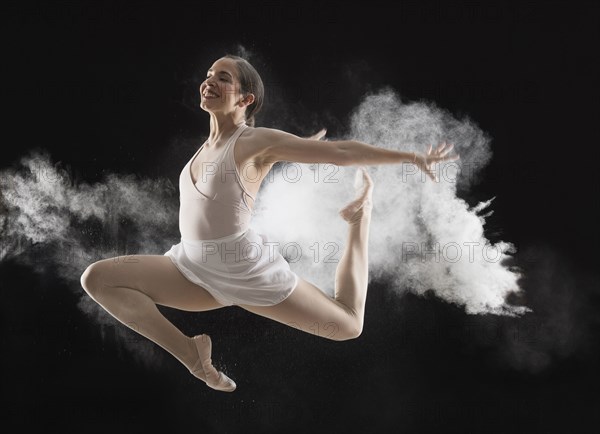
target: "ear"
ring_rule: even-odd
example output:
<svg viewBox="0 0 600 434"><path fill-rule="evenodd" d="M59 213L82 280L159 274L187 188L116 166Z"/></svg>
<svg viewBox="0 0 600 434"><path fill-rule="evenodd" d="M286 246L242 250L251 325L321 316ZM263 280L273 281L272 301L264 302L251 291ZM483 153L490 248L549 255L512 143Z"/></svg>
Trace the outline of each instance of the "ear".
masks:
<svg viewBox="0 0 600 434"><path fill-rule="evenodd" d="M255 98L254 94L250 93L249 94L245 96L241 101L240 99L240 107L245 107L253 103L255 99Z"/></svg>

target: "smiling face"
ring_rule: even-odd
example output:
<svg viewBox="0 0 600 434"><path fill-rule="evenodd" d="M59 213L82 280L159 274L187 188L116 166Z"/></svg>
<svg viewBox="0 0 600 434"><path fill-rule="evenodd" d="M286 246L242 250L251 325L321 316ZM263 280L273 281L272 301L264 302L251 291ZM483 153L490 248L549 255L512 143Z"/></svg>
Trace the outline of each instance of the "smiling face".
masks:
<svg viewBox="0 0 600 434"><path fill-rule="evenodd" d="M245 108L244 98L240 91L240 82L238 76L238 71L234 60L226 58L222 58L215 61L208 71L206 80L200 86L200 94L201 98L200 107L204 110L213 113L232 113L239 109L243 112Z"/></svg>

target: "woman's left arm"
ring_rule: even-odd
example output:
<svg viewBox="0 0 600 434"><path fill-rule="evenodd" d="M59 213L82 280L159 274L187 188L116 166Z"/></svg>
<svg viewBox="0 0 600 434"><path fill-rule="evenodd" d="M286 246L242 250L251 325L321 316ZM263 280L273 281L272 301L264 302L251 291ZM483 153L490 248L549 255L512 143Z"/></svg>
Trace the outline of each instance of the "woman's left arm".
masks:
<svg viewBox="0 0 600 434"><path fill-rule="evenodd" d="M263 161L273 163L279 161L287 161L305 163L329 163L341 166L364 165L397 164L405 162L414 163L431 178L435 180L435 176L431 167L436 162L457 160L459 156L447 156L454 146L443 144L434 151L431 146L426 154L415 152L404 152L387 149L352 140L321 141L326 132L324 129L308 138L302 138L279 130L267 128L257 128L253 130L257 136L256 152L261 154Z"/></svg>
<svg viewBox="0 0 600 434"><path fill-rule="evenodd" d="M431 166L435 163L446 161L453 161L461 158L457 155L448 155L455 145L449 145L445 142L434 150L430 144L427 154L423 154L416 152L410 152L396 151L351 140L344 141L337 141L338 146L342 151L344 157L345 165L373 165L386 164L413 163L416 165L431 178L435 180L435 176Z"/></svg>

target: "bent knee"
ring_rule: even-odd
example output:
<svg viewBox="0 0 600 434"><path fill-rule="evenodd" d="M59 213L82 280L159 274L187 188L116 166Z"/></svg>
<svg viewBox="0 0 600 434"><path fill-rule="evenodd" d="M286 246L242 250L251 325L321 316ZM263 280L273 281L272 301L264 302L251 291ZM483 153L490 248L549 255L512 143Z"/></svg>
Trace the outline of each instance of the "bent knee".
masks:
<svg viewBox="0 0 600 434"><path fill-rule="evenodd" d="M80 278L80 282L85 291L94 299L95 299L97 295L103 284L103 271L104 267L101 260L91 264L87 267L83 273Z"/></svg>
<svg viewBox="0 0 600 434"><path fill-rule="evenodd" d="M358 338L362 333L363 327L363 323L362 319L352 318L352 320L349 320L347 324L344 325L344 327L340 327L338 333L334 334L331 338L337 341L345 341Z"/></svg>

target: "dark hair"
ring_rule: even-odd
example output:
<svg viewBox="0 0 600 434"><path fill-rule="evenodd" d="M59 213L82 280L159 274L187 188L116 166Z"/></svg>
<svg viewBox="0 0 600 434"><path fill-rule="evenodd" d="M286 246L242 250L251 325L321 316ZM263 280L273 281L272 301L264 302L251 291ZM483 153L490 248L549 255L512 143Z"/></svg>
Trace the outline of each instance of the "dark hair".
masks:
<svg viewBox="0 0 600 434"><path fill-rule="evenodd" d="M249 126L255 126L255 116L260 110L262 106L264 98L264 86L261 77L254 67L245 59L235 55L228 54L223 57L234 60L236 64L238 72L241 89L240 88L241 93L245 96L251 93L254 95L254 101L246 107L245 115L246 119L246 124Z"/></svg>

